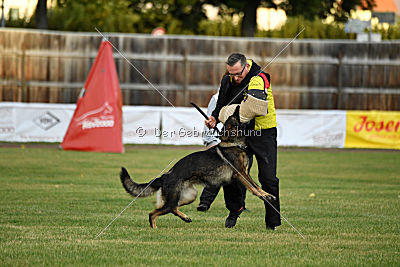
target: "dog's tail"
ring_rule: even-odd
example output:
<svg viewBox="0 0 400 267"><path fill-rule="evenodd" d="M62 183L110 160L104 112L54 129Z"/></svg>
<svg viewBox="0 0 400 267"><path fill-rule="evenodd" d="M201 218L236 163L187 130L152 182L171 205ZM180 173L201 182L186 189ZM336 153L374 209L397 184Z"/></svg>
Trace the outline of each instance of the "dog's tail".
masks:
<svg viewBox="0 0 400 267"><path fill-rule="evenodd" d="M120 173L120 177L122 184L127 192L131 195L135 197L146 197L151 195L155 193L162 185L162 183L161 178L157 178L148 183L138 184L133 181L127 171L123 166Z"/></svg>

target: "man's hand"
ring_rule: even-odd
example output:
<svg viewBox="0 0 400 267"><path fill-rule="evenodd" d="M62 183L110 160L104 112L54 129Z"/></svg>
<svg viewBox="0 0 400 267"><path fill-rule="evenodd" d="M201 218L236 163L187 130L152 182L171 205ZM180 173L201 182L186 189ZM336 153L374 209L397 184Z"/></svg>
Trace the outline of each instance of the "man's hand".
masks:
<svg viewBox="0 0 400 267"><path fill-rule="evenodd" d="M208 128L214 128L216 125L216 120L213 116L209 116L208 120L205 120L205 123Z"/></svg>

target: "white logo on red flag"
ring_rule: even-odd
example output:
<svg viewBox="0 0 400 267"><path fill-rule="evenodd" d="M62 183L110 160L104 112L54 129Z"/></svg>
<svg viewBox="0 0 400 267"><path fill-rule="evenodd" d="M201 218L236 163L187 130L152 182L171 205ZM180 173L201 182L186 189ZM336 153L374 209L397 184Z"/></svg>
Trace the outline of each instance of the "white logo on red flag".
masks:
<svg viewBox="0 0 400 267"><path fill-rule="evenodd" d="M110 128L114 126L114 121L115 123L113 112L113 107L106 101L102 106L96 109L87 112L79 117L75 119L78 125L81 125L82 129L83 130L97 128Z"/></svg>

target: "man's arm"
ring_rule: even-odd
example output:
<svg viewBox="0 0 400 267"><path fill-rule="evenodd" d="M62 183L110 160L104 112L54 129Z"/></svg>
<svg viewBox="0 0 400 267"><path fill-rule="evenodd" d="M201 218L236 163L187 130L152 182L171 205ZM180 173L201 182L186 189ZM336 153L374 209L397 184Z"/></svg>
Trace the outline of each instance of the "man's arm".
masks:
<svg viewBox="0 0 400 267"><path fill-rule="evenodd" d="M207 146L209 146L211 144L218 144L219 140L216 136L217 132L214 129L212 130L206 126L204 126L204 130L203 143ZM207 115L210 117L213 110L215 109L218 96L218 92L217 94L213 95L208 105L207 110ZM215 128L213 127L212 127L210 128Z"/></svg>
<svg viewBox="0 0 400 267"><path fill-rule="evenodd" d="M227 98L227 92L229 85L229 76L227 75L222 78L220 88L219 94L215 109L214 110L211 114L211 115L215 120L216 124L217 123L219 122L218 118L221 108L225 106L229 103L230 99Z"/></svg>

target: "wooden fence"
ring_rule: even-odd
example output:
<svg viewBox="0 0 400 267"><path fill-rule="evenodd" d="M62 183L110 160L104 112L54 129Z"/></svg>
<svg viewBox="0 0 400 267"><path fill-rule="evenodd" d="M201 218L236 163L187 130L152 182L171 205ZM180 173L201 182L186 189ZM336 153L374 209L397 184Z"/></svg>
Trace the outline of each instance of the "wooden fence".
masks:
<svg viewBox="0 0 400 267"><path fill-rule="evenodd" d="M202 106L207 106L210 97L217 91L220 79L225 71L225 60L231 52L242 52L262 66L272 77L272 87L277 108L286 109L321 109L400 110L400 42L360 43L344 40L296 40L283 50L290 40L281 39L180 36L155 36L140 34L107 34L110 41L121 53L114 50L114 54L125 105L169 105L166 98L176 106L188 106L191 100ZM45 31L18 29L0 29L0 101L64 103L75 103L97 53L102 37L97 33L80 33Z"/></svg>

